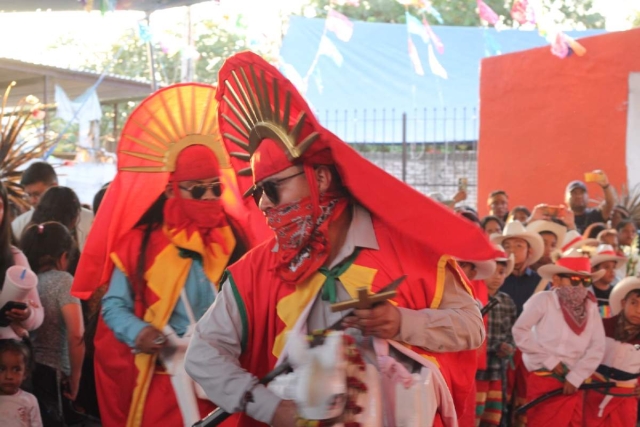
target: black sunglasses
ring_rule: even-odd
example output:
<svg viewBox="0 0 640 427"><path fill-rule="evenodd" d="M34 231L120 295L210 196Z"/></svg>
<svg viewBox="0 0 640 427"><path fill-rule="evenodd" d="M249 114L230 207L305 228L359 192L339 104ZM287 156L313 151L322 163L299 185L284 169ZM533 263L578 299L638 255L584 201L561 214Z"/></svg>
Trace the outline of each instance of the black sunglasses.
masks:
<svg viewBox="0 0 640 427"><path fill-rule="evenodd" d="M266 181L262 183L254 185L253 193L253 197L256 204L259 205L261 199L263 194L266 196L273 205L279 205L279 196L278 187L284 182L297 176L304 174L306 172L302 171L293 175L276 180Z"/></svg>
<svg viewBox="0 0 640 427"><path fill-rule="evenodd" d="M559 277L569 279L572 285L575 286L580 285L584 285L588 286L592 284L592 279L589 277L576 275L566 274L560 274Z"/></svg>
<svg viewBox="0 0 640 427"><path fill-rule="evenodd" d="M182 186L179 186L180 189L187 191L190 193L193 199L199 200L206 194L207 190L211 190L212 194L216 197L220 197L222 193L222 184L219 182L214 182L207 184L196 184L192 186L187 188Z"/></svg>

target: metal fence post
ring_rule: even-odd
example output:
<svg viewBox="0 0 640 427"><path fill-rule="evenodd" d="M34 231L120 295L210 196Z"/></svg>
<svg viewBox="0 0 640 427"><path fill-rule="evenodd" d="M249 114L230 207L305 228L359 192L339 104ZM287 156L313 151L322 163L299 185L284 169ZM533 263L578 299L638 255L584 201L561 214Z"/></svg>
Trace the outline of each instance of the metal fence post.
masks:
<svg viewBox="0 0 640 427"><path fill-rule="evenodd" d="M402 178L403 182L406 182L407 168L407 116L406 112L403 112L402 117Z"/></svg>

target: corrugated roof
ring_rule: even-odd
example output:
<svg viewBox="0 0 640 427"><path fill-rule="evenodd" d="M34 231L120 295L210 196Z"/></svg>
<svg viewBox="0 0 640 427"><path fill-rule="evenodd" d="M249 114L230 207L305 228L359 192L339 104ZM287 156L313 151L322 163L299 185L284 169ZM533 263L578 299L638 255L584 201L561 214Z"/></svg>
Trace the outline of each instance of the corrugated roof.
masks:
<svg viewBox="0 0 640 427"><path fill-rule="evenodd" d="M79 11L84 10L84 5L78 0L3 0L0 4L0 11L9 12L30 12L38 10L67 11ZM138 10L151 12L157 10L173 7L184 6L205 2L202 0L117 0L116 5L116 10ZM94 10L100 10L100 0L94 0Z"/></svg>
<svg viewBox="0 0 640 427"><path fill-rule="evenodd" d="M56 84L62 87L70 98L73 99L80 95L98 80L100 75L95 72L72 70L41 64L35 64L7 58L0 58L0 90L4 90L12 81L16 81L16 86L12 89L8 103L9 106L13 106L22 98L28 95L35 95L44 103L54 103L54 88ZM151 94L151 84L145 80L113 75L107 75L98 87L97 91L99 99L103 102L118 100L141 98Z"/></svg>

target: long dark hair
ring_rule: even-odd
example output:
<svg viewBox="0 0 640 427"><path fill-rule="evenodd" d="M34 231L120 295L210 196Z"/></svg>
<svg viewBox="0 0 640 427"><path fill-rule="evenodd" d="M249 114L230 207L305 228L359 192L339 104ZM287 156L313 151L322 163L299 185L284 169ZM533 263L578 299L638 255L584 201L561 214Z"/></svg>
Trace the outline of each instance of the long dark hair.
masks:
<svg viewBox="0 0 640 427"><path fill-rule="evenodd" d="M32 270L37 273L39 273L56 268L58 262L64 253L68 254L70 259L73 255L75 243L68 229L62 223L50 221L39 224L32 224L25 229L20 242L20 246L28 260Z"/></svg>
<svg viewBox="0 0 640 427"><path fill-rule="evenodd" d="M0 222L0 273L2 276L0 279L0 289L1 291L4 281L4 276L8 268L14 265L14 256L11 248L12 240L13 240L8 211L9 207L8 194L4 185L0 182L0 199L2 200L3 210L2 218Z"/></svg>
<svg viewBox="0 0 640 427"><path fill-rule="evenodd" d="M70 230L74 230L80 214L81 205L77 195L73 190L67 187L58 186L49 188L42 196L32 216L31 223L38 224L50 221L59 222Z"/></svg>

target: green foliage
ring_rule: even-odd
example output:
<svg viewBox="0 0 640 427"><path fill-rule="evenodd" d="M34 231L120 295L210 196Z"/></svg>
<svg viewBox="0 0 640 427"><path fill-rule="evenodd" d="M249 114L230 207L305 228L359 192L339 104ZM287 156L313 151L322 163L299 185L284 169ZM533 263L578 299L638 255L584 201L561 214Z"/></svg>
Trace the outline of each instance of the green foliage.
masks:
<svg viewBox="0 0 640 427"><path fill-rule="evenodd" d="M556 23L572 29L604 28L605 20L603 16L593 12L593 0L542 0L543 9L551 15ZM372 22L405 23L405 7L396 1L392 0L362 0L359 7L346 5L342 6L333 5L336 10L352 19L356 20ZM482 26L477 10L477 0L431 0L432 5L441 13L445 25L456 26ZM515 25L510 14L512 0L484 0L503 20L503 24L510 27ZM315 7L318 17L325 17L329 8L330 0L309 0L309 5ZM433 25L439 24L432 16L426 15L429 22ZM419 9L410 6L409 11L415 15L419 15Z"/></svg>

